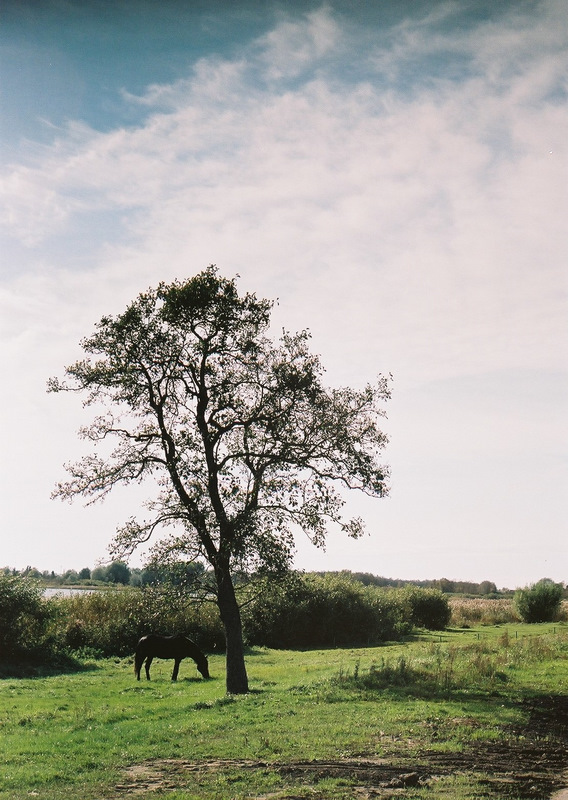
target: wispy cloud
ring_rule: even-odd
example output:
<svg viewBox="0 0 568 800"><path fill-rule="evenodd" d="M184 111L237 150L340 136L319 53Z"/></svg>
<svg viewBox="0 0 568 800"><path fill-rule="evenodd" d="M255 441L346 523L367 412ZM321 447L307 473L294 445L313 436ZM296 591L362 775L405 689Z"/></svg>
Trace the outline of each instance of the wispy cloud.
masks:
<svg viewBox="0 0 568 800"><path fill-rule="evenodd" d="M496 30L451 31L432 40L430 18L410 30L406 22L403 46L416 59L457 46L475 65L474 74L461 80L426 87L411 97L384 90L372 71L355 85L336 83L345 59L358 57L339 46L342 32L327 8L302 20L285 21L232 62L201 59L191 77L172 86L151 86L142 99L151 110L144 125L103 134L76 125L34 166L15 167L7 177L7 229L29 247L70 232L75 217L107 208L123 214L128 234L127 262L137 238L140 263L165 251L175 272L196 261L217 260L240 268L266 254L276 266L285 253L287 273L306 281L306 272L319 262L322 272L352 270L384 297L405 291L404 307L412 316L437 315L444 304L446 322L480 310L480 303L514 305L522 301L523 277L532 303L544 274L558 277L565 185L559 165L565 151L566 111L552 99L559 86L558 68L550 68L550 45L538 62L543 24L523 27L525 39L535 38L534 47L521 38L519 16L499 32L515 66L515 78L496 87L493 74L508 72ZM323 71L293 87L285 82L335 47L343 54ZM119 249L94 262L92 267L118 269L124 253ZM532 52L531 69L520 71L519 52ZM400 47L396 40L384 57L401 62ZM550 257L535 269L543 239ZM275 91L268 84L277 73L282 82ZM433 296L423 297L428 284Z"/></svg>
<svg viewBox="0 0 568 800"><path fill-rule="evenodd" d="M342 40L340 27L327 6L308 14L302 19L283 19L276 28L258 40L257 45L260 65L263 69L265 80L274 81L300 76L307 68L312 70L320 65L321 61L332 53L336 54L342 50Z"/></svg>

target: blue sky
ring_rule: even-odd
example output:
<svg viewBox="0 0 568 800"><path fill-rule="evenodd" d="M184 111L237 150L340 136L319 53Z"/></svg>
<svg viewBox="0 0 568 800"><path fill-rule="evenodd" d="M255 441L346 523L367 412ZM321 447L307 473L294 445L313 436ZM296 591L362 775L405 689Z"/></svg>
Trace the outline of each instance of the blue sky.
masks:
<svg viewBox="0 0 568 800"><path fill-rule="evenodd" d="M564 2L307 2L20 2L4 4L0 29L1 118L0 299L3 457L1 482L3 517L0 564L60 570L94 564L104 557L116 526L139 509L144 495L126 489L99 506L64 505L48 498L66 463L84 452L75 432L87 419L77 399L45 394L45 380L80 355L78 342L104 313L117 313L139 292L165 279L184 278L215 262L228 277L240 273L240 287L277 300L274 328L310 329L332 384L360 386L379 373L394 373L393 396L387 408L392 491L385 501L350 498L349 507L366 518L370 536L354 543L331 530L325 554L299 539L297 565L307 569L351 569L404 578L488 579L513 588L545 577L568 581L566 467L568 376L566 232L568 205L567 21Z"/></svg>

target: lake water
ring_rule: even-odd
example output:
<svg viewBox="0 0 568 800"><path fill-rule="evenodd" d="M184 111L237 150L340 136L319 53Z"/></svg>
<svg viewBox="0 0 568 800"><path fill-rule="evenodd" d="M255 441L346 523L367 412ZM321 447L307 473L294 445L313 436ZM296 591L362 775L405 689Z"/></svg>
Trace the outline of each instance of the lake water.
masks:
<svg viewBox="0 0 568 800"><path fill-rule="evenodd" d="M82 587L83 588L61 587L50 587L43 590L43 595L47 598L57 596L70 596L84 594L89 594L99 590L94 588Z"/></svg>

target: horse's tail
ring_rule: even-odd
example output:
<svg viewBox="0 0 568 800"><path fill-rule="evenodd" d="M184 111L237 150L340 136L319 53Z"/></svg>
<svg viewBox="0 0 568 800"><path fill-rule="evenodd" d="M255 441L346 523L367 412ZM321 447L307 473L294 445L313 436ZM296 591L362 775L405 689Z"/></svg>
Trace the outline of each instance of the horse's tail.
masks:
<svg viewBox="0 0 568 800"><path fill-rule="evenodd" d="M134 671L135 675L139 680L141 668L144 661L145 656L147 655L145 651L143 638L141 639L136 646L134 662Z"/></svg>

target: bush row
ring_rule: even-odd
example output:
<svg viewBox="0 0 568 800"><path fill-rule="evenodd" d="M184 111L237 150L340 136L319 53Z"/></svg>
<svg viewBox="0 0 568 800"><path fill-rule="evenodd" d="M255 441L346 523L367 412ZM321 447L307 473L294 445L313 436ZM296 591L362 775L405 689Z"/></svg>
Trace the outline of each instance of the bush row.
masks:
<svg viewBox="0 0 568 800"><path fill-rule="evenodd" d="M514 621L534 622L567 618L561 602L562 586L546 579L517 592L513 601L450 599L439 590L410 586L400 589L364 585L345 574L310 574L290 573L283 582L245 587L241 598L244 635L247 644L280 648L300 648L357 645L400 639L414 628L443 629L451 620L454 625L499 624ZM224 635L215 603L200 603L180 586L129 588L119 591L100 591L44 600L41 588L31 579L0 573L0 674L2 663L17 662L35 663L56 662L70 652L104 656L125 656L132 653L140 636L150 632L180 632L193 639L207 652L224 650Z"/></svg>
<svg viewBox="0 0 568 800"><path fill-rule="evenodd" d="M439 629L446 627L450 617L448 601L440 591L410 587L400 590L367 586L340 575L304 575L292 574L285 581L252 598L243 607L243 625L249 644L280 648L340 646L352 644L366 644L399 639L416 627Z"/></svg>
<svg viewBox="0 0 568 800"><path fill-rule="evenodd" d="M20 577L0 575L0 656L5 660L29 659L35 654L53 655L65 651L104 656L125 656L132 653L140 636L150 632L179 632L193 638L204 651L221 651L224 647L224 636L217 609L213 603L198 603L187 592L171 587L126 588L120 591L100 591L44 600L40 588L33 582ZM342 576L301 575L293 573L283 582L260 588L250 587L244 590L242 614L245 639L248 645L295 648L372 643L400 638L417 626L440 630L449 622L450 612L447 599L440 591L410 587L400 590L366 586Z"/></svg>

